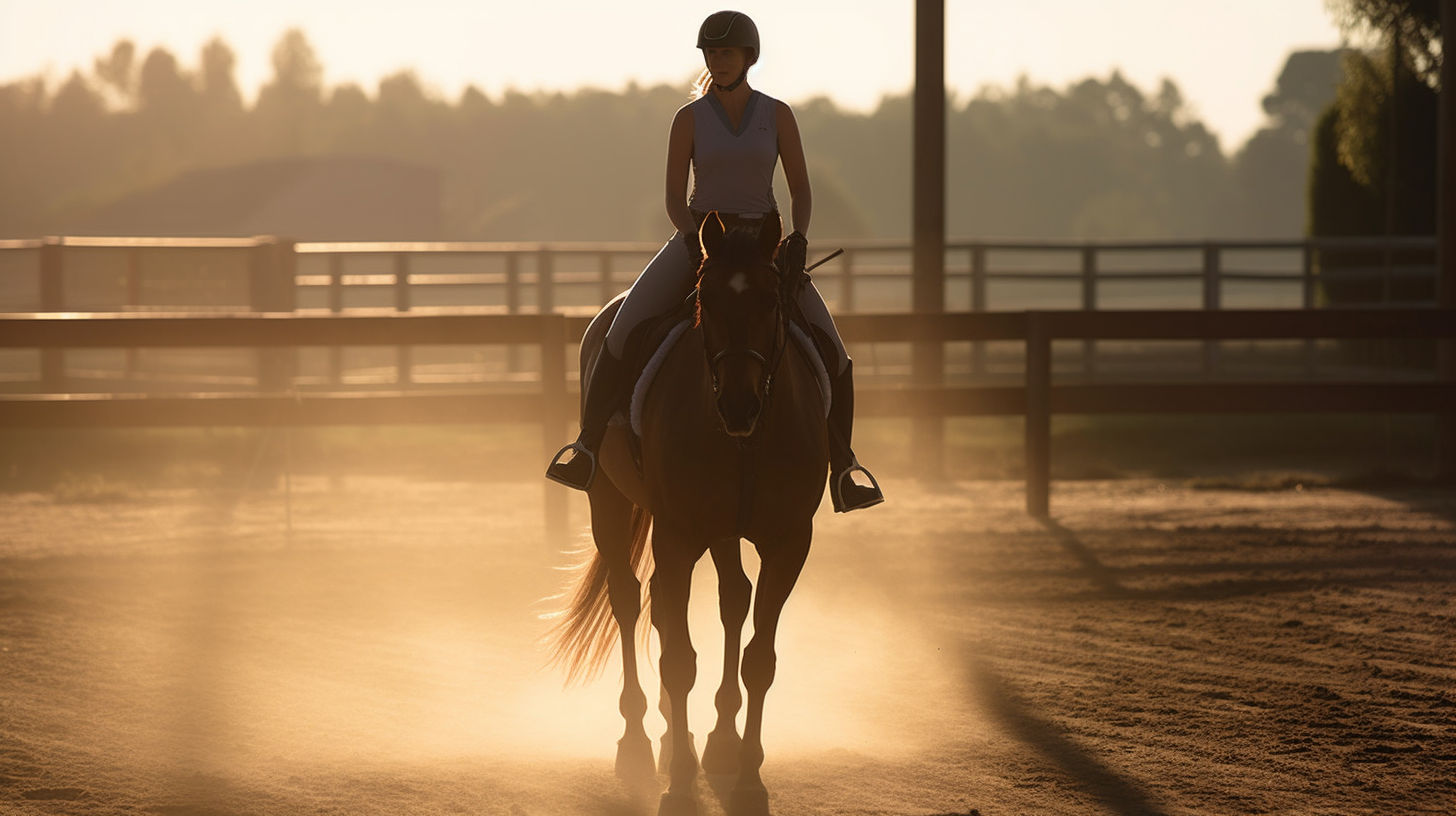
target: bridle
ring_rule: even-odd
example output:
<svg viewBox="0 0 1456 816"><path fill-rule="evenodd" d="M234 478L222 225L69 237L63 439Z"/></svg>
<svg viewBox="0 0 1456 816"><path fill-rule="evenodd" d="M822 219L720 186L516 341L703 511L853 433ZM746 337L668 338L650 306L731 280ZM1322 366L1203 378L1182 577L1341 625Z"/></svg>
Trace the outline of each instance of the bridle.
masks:
<svg viewBox="0 0 1456 816"><path fill-rule="evenodd" d="M789 315L784 300L784 287L779 285L776 300L777 318L773 342L766 354L756 349L735 345L713 352L704 345L714 396L720 395L721 387L718 368L724 359L736 356L746 356L759 362L764 372L759 384L763 402L762 411L766 411L772 395L774 377L781 362L785 350ZM783 280L778 265L764 261L762 265L774 271L776 279Z"/></svg>

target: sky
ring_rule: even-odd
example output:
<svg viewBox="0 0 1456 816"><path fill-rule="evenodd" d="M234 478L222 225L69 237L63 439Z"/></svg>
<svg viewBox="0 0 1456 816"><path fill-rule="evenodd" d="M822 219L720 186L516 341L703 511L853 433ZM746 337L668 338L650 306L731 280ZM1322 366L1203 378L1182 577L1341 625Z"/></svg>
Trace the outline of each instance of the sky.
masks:
<svg viewBox="0 0 1456 816"><path fill-rule="evenodd" d="M188 69L197 65L202 44L220 35L238 56L236 77L247 99L270 77L270 49L288 28L302 28L319 56L327 86L353 81L372 93L381 78L411 68L429 90L452 101L470 84L497 99L506 89L566 91L586 86L617 91L630 84L686 83L702 65L694 43L698 24L726 0L630 0L612 5L595 0L36 0L0 0L0 84L39 74L58 84L76 68L86 71L121 38L130 38L142 56L153 47L165 47ZM1012 88L1020 77L1058 88L1089 76L1105 78L1115 69L1147 92L1155 92L1164 77L1173 79L1196 114L1220 136L1225 149L1235 149L1265 121L1260 99L1269 92L1290 51L1338 46L1342 37L1322 0L1015 0L946 0L946 82L963 98L988 85ZM908 92L913 82L914 0L746 0L736 7L755 19L762 35L763 58L750 77L754 87L792 103L825 95L846 109L871 111L883 95Z"/></svg>

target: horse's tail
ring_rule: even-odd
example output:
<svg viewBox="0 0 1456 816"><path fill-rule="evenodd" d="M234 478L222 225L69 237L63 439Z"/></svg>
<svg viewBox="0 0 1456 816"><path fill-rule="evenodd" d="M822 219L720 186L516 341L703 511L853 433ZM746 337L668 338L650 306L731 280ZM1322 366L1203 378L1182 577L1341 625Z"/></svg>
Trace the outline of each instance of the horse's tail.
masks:
<svg viewBox="0 0 1456 816"><path fill-rule="evenodd" d="M567 607L557 614L558 619L547 636L551 649L551 663L565 670L568 684L593 679L603 670L618 639L618 628L612 611L608 577L608 565L594 547L590 557L573 569L577 574ZM652 568L648 538L652 517L644 508L633 506L628 527L629 540L628 555L633 573L645 587ZM650 616L648 593L642 591L638 623L639 637L645 640Z"/></svg>

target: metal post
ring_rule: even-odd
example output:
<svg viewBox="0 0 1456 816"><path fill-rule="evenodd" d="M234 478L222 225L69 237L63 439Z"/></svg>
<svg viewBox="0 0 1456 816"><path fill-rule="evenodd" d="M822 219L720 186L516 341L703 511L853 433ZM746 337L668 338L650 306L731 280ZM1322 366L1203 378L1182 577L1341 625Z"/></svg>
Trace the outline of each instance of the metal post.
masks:
<svg viewBox="0 0 1456 816"><path fill-rule="evenodd" d="M944 0L915 0L916 35L913 160L913 312L920 314L944 312L946 95L944 74L945 54ZM913 448L925 478L944 478L944 421L941 416L913 419ZM925 341L912 346L912 377L917 385L931 387L942 385L944 376L944 343Z"/></svg>
<svg viewBox="0 0 1456 816"><path fill-rule="evenodd" d="M1049 514L1051 423L1050 397L1051 385L1051 340L1048 334L1045 315L1030 311L1027 315L1025 365L1025 432L1026 506L1028 515L1038 518L1047 518Z"/></svg>

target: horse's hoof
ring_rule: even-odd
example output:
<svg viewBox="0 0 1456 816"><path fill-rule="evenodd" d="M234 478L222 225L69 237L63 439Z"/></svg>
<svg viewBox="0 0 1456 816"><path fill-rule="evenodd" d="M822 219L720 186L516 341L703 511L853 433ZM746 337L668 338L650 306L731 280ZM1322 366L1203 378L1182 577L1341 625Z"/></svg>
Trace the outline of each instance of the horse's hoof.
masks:
<svg viewBox="0 0 1456 816"><path fill-rule="evenodd" d="M768 793L762 786L748 788L740 787L734 789L731 793L728 810L728 816L770 816L768 804Z"/></svg>
<svg viewBox="0 0 1456 816"><path fill-rule="evenodd" d="M656 770L653 758L651 740L644 735L636 738L625 737L618 742L615 770L617 777L625 782L636 784L648 782L656 783Z"/></svg>
<svg viewBox="0 0 1456 816"><path fill-rule="evenodd" d="M709 736L702 757L702 767L706 773L714 775L737 775L740 765L740 752L742 741L736 731L731 730L721 731L715 729Z"/></svg>
<svg viewBox="0 0 1456 816"><path fill-rule="evenodd" d="M672 733L668 732L664 734L661 741L658 762L658 773L665 776L670 775L671 761L674 749ZM687 735L688 749L696 763L698 759L693 735L690 731Z"/></svg>
<svg viewBox="0 0 1456 816"><path fill-rule="evenodd" d="M697 816L698 810L696 799L690 795L668 792L662 795L658 813L658 816Z"/></svg>

